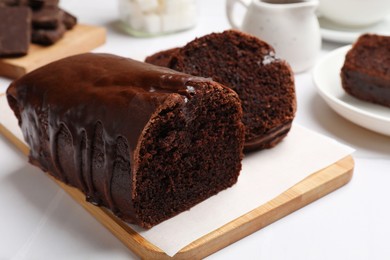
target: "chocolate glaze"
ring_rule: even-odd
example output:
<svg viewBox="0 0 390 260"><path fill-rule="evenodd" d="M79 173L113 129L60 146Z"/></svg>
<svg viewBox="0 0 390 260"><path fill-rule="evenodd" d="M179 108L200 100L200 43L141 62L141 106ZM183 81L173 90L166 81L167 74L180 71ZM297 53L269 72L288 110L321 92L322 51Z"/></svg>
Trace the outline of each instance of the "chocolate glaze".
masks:
<svg viewBox="0 0 390 260"><path fill-rule="evenodd" d="M245 146L247 152L254 151L258 149L271 148L278 144L288 133L291 128L292 124L292 121L286 123L283 125L278 126L280 127L275 127L272 131L268 132L266 136L263 136L256 139L250 140L246 140L245 144L246 148Z"/></svg>
<svg viewBox="0 0 390 260"><path fill-rule="evenodd" d="M133 182L135 177L131 174L136 170L138 162L137 151L145 127L154 114L171 105L185 105L187 101L197 94L197 82L212 82L208 79L198 78L167 69L108 54L81 54L58 61L36 70L13 82L7 90L8 102L18 118L24 137L31 149L29 157L31 162L62 181L78 188L86 194L87 200L95 204L107 206L126 220L137 223L131 199L134 195ZM122 188L111 189L112 183L120 181L112 179L115 172L129 176L120 180Z"/></svg>

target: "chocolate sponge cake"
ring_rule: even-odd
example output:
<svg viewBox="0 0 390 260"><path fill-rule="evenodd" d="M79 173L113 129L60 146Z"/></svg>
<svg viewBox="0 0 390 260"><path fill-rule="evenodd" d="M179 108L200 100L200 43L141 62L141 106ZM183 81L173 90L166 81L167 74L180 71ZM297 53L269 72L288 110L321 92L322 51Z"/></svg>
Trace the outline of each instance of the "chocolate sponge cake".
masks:
<svg viewBox="0 0 390 260"><path fill-rule="evenodd" d="M289 131L296 111L296 102L293 72L286 61L276 58L273 47L253 36L234 30L229 30L222 33L213 33L194 40L183 47L160 52L146 58L146 62L166 67L196 76L208 77L234 90L241 100L244 114L243 121L246 129L245 134L245 151L273 147L283 139Z"/></svg>
<svg viewBox="0 0 390 260"><path fill-rule="evenodd" d="M359 99L389 107L390 107L390 36L383 36L371 34L366 34L359 37L357 41L353 45L350 51L347 53L344 64L341 70L341 74L342 86L347 93Z"/></svg>
<svg viewBox="0 0 390 260"><path fill-rule="evenodd" d="M62 181L76 187L85 193L88 201L108 208L125 221L149 228L191 207L235 183L241 168L244 128L241 122L242 112L238 97L233 91L211 80L188 75L164 68L108 54L81 54L55 62L34 71L13 82L7 90L7 99L17 118L25 139L31 148L29 157L30 162Z"/></svg>

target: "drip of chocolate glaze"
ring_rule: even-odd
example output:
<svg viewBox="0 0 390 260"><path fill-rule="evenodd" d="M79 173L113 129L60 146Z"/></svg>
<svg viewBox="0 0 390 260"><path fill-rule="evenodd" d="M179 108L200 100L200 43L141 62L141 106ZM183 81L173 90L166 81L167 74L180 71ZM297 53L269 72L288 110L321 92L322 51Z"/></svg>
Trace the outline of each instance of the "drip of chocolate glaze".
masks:
<svg viewBox="0 0 390 260"><path fill-rule="evenodd" d="M53 130L55 131L51 131L52 134L50 140L52 140L50 143L51 149L52 163L55 168L54 168L58 178L62 181L66 183L68 183L68 181L66 177L63 172L63 170L59 161L60 160L59 155L59 137L61 133L61 131L64 126L60 125L58 129ZM39 131L39 128L37 128L37 131Z"/></svg>
<svg viewBox="0 0 390 260"><path fill-rule="evenodd" d="M84 178L83 159L83 149L86 149L86 139L86 135L85 131L81 131L80 135L81 135L80 143L74 143L75 147L74 160L76 165L75 170L76 168L76 178L77 178L79 182L78 184L81 189L84 193L87 193L87 188L86 183Z"/></svg>
<svg viewBox="0 0 390 260"><path fill-rule="evenodd" d="M86 190L85 192L86 196L86 200L91 203L96 204L94 200L94 192L95 192L93 187L91 170L92 166L92 138L88 138L87 134L86 136L86 143L85 150L82 151L83 157L83 165L84 163L83 175L86 185Z"/></svg>

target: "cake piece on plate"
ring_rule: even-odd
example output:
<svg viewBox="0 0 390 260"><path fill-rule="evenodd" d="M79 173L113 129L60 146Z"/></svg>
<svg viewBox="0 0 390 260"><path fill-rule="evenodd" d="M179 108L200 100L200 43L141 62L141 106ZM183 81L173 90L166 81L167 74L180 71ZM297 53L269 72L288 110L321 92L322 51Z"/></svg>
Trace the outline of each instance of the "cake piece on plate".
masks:
<svg viewBox="0 0 390 260"><path fill-rule="evenodd" d="M385 106L390 107L390 36L386 36L371 34L364 34L354 43L351 49L346 55L344 64L341 70L341 74L342 86L347 93L359 99Z"/></svg>

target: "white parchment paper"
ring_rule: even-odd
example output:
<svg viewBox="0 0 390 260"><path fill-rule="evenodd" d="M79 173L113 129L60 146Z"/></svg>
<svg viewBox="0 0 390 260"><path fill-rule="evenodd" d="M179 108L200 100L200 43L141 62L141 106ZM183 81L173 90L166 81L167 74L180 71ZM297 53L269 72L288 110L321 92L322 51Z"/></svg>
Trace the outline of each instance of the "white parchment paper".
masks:
<svg viewBox="0 0 390 260"><path fill-rule="evenodd" d="M243 161L243 166L237 184L197 205L189 210L156 226L149 230L144 230L131 224L132 228L150 242L172 256L190 243L235 219L264 204L285 191L313 173L326 167L352 153L353 149L324 136L320 135L300 126L295 124L286 138L278 145L272 149L256 152L246 156Z"/></svg>
<svg viewBox="0 0 390 260"><path fill-rule="evenodd" d="M230 188L223 191L190 209L156 226L149 230L144 230L134 225L130 225L133 229L150 242L172 256L190 243L235 219L264 204L285 191L313 173L326 167L352 153L353 149L298 125L294 124L288 136L278 145L271 149L252 153L244 158L243 165L237 184ZM16 119L8 106L4 96L0 96L0 123L4 126L19 139L23 141L23 138Z"/></svg>

